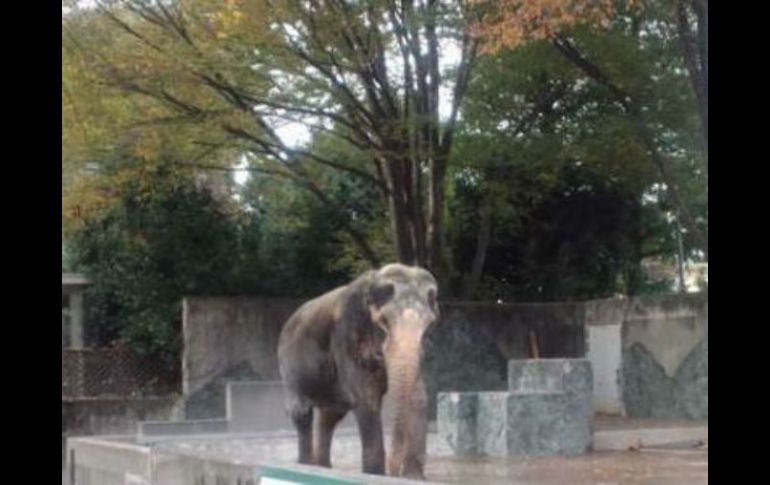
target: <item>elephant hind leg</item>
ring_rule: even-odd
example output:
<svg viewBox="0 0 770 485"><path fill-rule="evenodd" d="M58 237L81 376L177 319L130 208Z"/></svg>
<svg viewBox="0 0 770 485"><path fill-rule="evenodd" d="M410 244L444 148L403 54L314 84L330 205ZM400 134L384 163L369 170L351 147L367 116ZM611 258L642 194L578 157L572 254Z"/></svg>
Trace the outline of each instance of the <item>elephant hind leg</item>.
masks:
<svg viewBox="0 0 770 485"><path fill-rule="evenodd" d="M301 464L312 464L312 459L313 409L311 405L300 402L295 402L289 405L289 413L293 424L298 432L299 454L298 462Z"/></svg>
<svg viewBox="0 0 770 485"><path fill-rule="evenodd" d="M335 427L344 417L349 410L335 408L323 407L321 408L316 408L314 436L314 461L316 465L327 467L331 467L330 455L331 449L331 444Z"/></svg>

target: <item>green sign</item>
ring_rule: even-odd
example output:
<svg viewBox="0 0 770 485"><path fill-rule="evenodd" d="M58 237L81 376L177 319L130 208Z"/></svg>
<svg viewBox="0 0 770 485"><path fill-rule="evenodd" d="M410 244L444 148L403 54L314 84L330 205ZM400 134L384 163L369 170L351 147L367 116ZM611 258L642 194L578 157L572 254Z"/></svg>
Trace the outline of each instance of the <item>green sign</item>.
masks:
<svg viewBox="0 0 770 485"><path fill-rule="evenodd" d="M263 467L261 473L260 485L288 485L292 484L313 485L366 485L362 482L357 482L346 480L310 473L272 467Z"/></svg>

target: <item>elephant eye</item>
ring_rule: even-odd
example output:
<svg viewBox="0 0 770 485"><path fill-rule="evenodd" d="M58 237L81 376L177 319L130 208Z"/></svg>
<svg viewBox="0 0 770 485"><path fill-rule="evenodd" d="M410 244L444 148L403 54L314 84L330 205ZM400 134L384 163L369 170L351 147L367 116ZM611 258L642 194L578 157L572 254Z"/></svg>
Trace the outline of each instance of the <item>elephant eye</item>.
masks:
<svg viewBox="0 0 770 485"><path fill-rule="evenodd" d="M380 284L374 286L371 291L370 296L372 304L379 309L381 307L392 299L394 294L394 286L391 284Z"/></svg>

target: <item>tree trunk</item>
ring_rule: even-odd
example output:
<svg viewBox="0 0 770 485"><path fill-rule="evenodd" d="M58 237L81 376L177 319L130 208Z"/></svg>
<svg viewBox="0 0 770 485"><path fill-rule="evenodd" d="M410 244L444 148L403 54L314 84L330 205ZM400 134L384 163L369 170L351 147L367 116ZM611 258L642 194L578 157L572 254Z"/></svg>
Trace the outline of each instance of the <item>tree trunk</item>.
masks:
<svg viewBox="0 0 770 485"><path fill-rule="evenodd" d="M486 258L487 250L491 239L492 227L492 208L490 203L484 201L480 211L480 225L476 245L476 250L471 271L464 289L463 298L468 299L472 298L480 282Z"/></svg>
<svg viewBox="0 0 770 485"><path fill-rule="evenodd" d="M704 146L706 176L708 173L708 0L678 0L676 6L677 28L682 55L695 95L700 119L701 129ZM691 7L696 19L695 30L690 25L690 10L687 4Z"/></svg>
<svg viewBox="0 0 770 485"><path fill-rule="evenodd" d="M443 250L442 245L443 215L444 191L443 183L444 179L444 170L439 161L433 160L430 165L427 236L428 240L428 266L441 285L444 278Z"/></svg>

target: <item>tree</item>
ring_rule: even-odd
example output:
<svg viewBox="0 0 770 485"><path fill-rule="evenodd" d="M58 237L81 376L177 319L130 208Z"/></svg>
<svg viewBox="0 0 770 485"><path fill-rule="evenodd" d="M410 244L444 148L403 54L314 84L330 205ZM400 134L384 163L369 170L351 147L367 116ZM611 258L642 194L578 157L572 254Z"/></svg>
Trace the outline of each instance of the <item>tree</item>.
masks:
<svg viewBox="0 0 770 485"><path fill-rule="evenodd" d="M565 167L586 166L597 185L608 184L623 195L604 199L626 204L652 191L660 194L665 211L690 211L690 227L707 231L707 206L691 128L697 125L697 112L683 107L694 100L680 89L688 84L677 36L654 31L659 17L675 28L662 7L618 11L613 2L526 1L492 3L430 0L298 1L181 0L168 2L130 1L101 2L98 8L73 10L63 17L63 146L68 172L65 210L83 224L116 205L128 180L150 187L156 168L161 166L190 182L203 174L226 174L244 159L253 178L240 202L249 206L250 239L265 261L280 262L287 278L271 280L277 294L304 295L345 275L390 259L429 266L450 290L471 295L488 279L487 254L506 243L524 244L524 237L547 237L546 232L522 232L535 211L548 215L558 214L557 188L576 188L565 181ZM510 36L497 42L486 28L515 2L518 6L499 34ZM307 141L293 142L288 134L303 125ZM696 232L687 230L685 245L700 247ZM546 212L545 199L556 200Z"/></svg>
<svg viewBox="0 0 770 485"><path fill-rule="evenodd" d="M145 96L131 95L105 82L101 72L95 69L92 46L98 46L102 49L122 51L126 49L125 40L104 28L109 22L95 14L92 9L73 9L62 20L62 222L65 236L108 211L120 198L122 189L131 181L148 185L161 166L165 173L177 175L188 181L216 178L223 174L198 169L197 164L220 167L238 156L224 146L221 139L210 135L217 132L204 119L193 123L180 119L170 110Z"/></svg>
<svg viewBox="0 0 770 485"><path fill-rule="evenodd" d="M592 81L605 89L609 98L620 107L632 124L635 137L643 143L665 189L665 196L693 240L708 260L708 239L705 220L696 213L687 197L689 179L678 177L681 146L674 148L670 142L671 134L690 128L688 124L672 127L667 132L656 126L655 108L661 106L648 93L666 94L660 87L678 76L676 69L685 64L690 75L699 115L704 150L701 156L693 157L701 166L695 173L697 179L703 181L701 187L707 186L707 2L695 2L691 4L698 22L697 59L689 19L693 16L687 8L688 2L675 2L676 11L672 11L670 2L618 2L609 0L593 2L561 2L554 0L549 2L551 15L564 20L559 22L532 15L524 8L516 8L520 2L505 1L494 7L477 29L488 41L488 50L494 51L519 45L527 38L522 33L551 42L555 49ZM573 27L586 24L590 27L605 24L614 40L631 39L637 44L635 59L663 70L668 76L634 77L636 73L653 71L643 69L617 69L617 64L603 62L613 50L606 38L597 44L585 43L593 37L578 34L582 31ZM677 48L677 31L682 49Z"/></svg>
<svg viewBox="0 0 770 485"><path fill-rule="evenodd" d="M311 297L345 283L368 267L369 263L359 255L344 226L352 220L379 254L388 254L379 246L388 243L386 219L378 215L378 194L360 180L335 173L328 173L335 179L322 181L332 197L345 197L355 201L355 205L348 206L346 212L332 210L307 191L287 181L278 181L263 174L253 174L240 194L249 218L255 221L251 228L257 227L260 234L243 234L249 238L258 238L258 255L264 269L259 275L266 294L284 297Z"/></svg>
<svg viewBox="0 0 770 485"><path fill-rule="evenodd" d="M622 246L605 240L626 236L609 232L593 240L598 252L601 244L628 248L619 253L614 271L626 271L624 292L640 292L640 262L644 257L673 255L672 236L678 230L675 222L665 219L677 209L668 199L647 139L639 136L637 121L630 117L605 85L592 81L582 69L554 48L552 41L546 38L518 44L515 48L500 50L480 58L466 96L462 123L458 126L455 159L463 164L454 175L454 194L461 199L452 202L452 241L455 248L455 265L469 276L457 286L470 298L484 278L482 272L488 251L504 241L510 245L528 244L526 237L550 238L547 233L524 232L534 211L541 210L541 216L556 217L556 213L539 209L543 197L555 198L559 189L574 191L580 188L564 180L566 169L578 169L580 176L620 191L623 197L603 199L639 208L639 223L624 225L629 234ZM675 61L679 54L675 40L643 37L621 25L612 24L602 31L584 26L571 26L566 32L601 65L610 66L617 82L633 92L644 113L646 125L659 153L666 155L683 201L697 218L698 227L707 228L707 206L702 182L696 114L682 65ZM540 280L537 267L547 275L550 263L541 257L512 265L495 277L516 282L513 295L525 281L514 278L522 264L532 264L532 281ZM688 232L685 236L688 255L702 246ZM586 229L602 214L590 217L584 213ZM501 266L499 250L494 250L495 270ZM583 285L595 278L585 270ZM472 234L474 242L460 233Z"/></svg>
<svg viewBox="0 0 770 485"><path fill-rule="evenodd" d="M485 40L484 50L488 52L496 52L500 50L518 46L526 42L550 39L560 31L578 24L587 25L593 28L607 26L619 13L625 13L626 9L638 6L639 0L619 1L615 0L496 0L476 0L476 3L483 6L483 17L480 23L476 25L476 33Z"/></svg>
<svg viewBox="0 0 770 485"><path fill-rule="evenodd" d="M445 280L447 252L444 246L445 204L444 186L459 112L478 52L478 43L470 28L480 8L475 2L428 0L369 0L357 3L345 0L270 2L181 0L174 2L123 1L100 4L99 12L112 23L101 25L102 35L115 39L111 46L89 45L91 63L112 86L150 98L173 113L178 122L195 123L204 120L216 129L224 144L255 155L251 169L289 180L305 188L331 209L344 211L346 200L332 200L311 175L317 166L355 176L376 188L388 210L394 251L399 261L427 266ZM281 124L286 121L304 124L313 134L324 133L367 154L363 164L341 165L304 146L290 143L281 133ZM590 14L595 10L575 11L575 16L553 15L553 2L524 1L527 12L550 29ZM371 265L380 261L364 235L352 224L345 229ZM522 35L537 36L538 32L529 30Z"/></svg>
<svg viewBox="0 0 770 485"><path fill-rule="evenodd" d="M188 122L196 118L215 120L228 141L257 156L262 164L253 169L291 180L306 188L327 206L340 208L308 174L315 163L359 177L378 188L388 206L396 255L401 261L426 265L439 272L442 265L443 186L454 127L475 51L475 43L463 29L466 12L461 2L411 1L399 2L383 1L351 2L339 0L324 2L209 2L203 1L155 2L130 1L101 6L100 12L114 23L108 29L123 42L134 41L134 45L92 54L90 58L111 85L152 98ZM278 134L277 120L286 119L309 126L315 132L325 132L369 154L366 166L342 166L304 149L292 146ZM442 67L439 47L455 43L462 55L453 72ZM378 258L353 226L346 228L370 263L378 264ZM440 88L450 84L452 105L445 119L439 117ZM204 102L211 94L218 99L213 104Z"/></svg>
<svg viewBox="0 0 770 485"><path fill-rule="evenodd" d="M205 190L197 189L193 183L159 169L154 175L150 187L136 181L128 181L120 192L119 202L99 217L90 221L72 234L68 241L75 267L89 276L93 284L89 291L89 317L95 331L91 338L101 345L107 345L116 340L123 340L136 351L161 357L171 366L177 362L181 320L181 297L202 294L223 294L239 292L260 292L259 286L243 284L251 280L239 277L239 268L246 266L241 258L238 224L223 211L222 205Z"/></svg>

